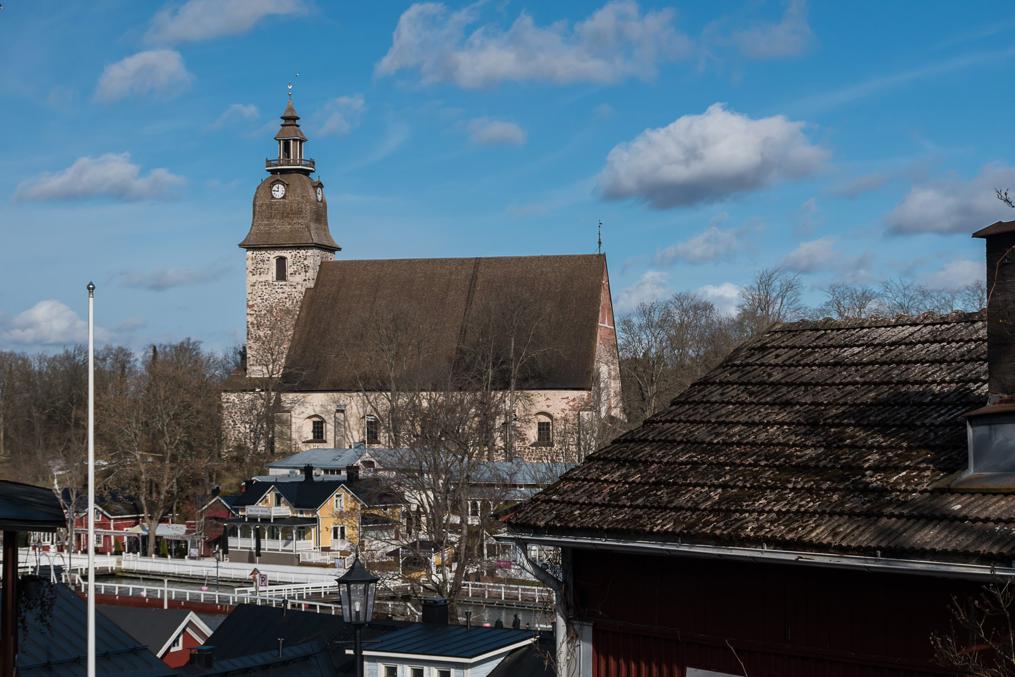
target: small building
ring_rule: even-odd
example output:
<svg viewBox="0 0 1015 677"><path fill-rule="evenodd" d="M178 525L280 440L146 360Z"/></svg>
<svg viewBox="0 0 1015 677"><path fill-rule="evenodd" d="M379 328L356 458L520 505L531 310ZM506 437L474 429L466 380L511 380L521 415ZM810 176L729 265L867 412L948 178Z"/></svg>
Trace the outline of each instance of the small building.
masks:
<svg viewBox="0 0 1015 677"><path fill-rule="evenodd" d="M223 550L222 540L225 533L228 520L236 518L239 514L232 504L233 496L224 496L217 494L211 497L205 504L198 509L197 530L199 537L200 556L205 557L212 556L214 552Z"/></svg>
<svg viewBox="0 0 1015 677"><path fill-rule="evenodd" d="M515 544L560 547L560 568L532 562L533 569L556 590L560 677L618 677L631 674L894 677L964 674L971 660L994 660L983 633L1015 609L985 605L986 585L1004 589L1015 580L1015 328L1010 318L1015 310L1015 222L999 222L975 234L986 240L988 312L783 324L747 342L642 424L596 452L552 486L516 508L505 518Z"/></svg>
<svg viewBox="0 0 1015 677"><path fill-rule="evenodd" d="M363 648L365 677L485 677L495 670L499 664L516 651L527 649L536 643L538 635L529 631L501 628L472 627L457 625L419 623L386 634Z"/></svg>
<svg viewBox="0 0 1015 677"><path fill-rule="evenodd" d="M96 497L95 520L95 554L112 554L143 551L142 539L147 533L144 511L136 499L116 493L109 493ZM87 551L87 539L88 517L85 503L86 496L79 492L74 503L74 526L75 530L73 548L77 552ZM171 524L172 515L166 515L159 521L163 524ZM70 504L69 496L65 490L65 504Z"/></svg>
<svg viewBox="0 0 1015 677"><path fill-rule="evenodd" d="M195 612L180 608L165 609L149 607L106 605L100 605L97 610L118 625L121 629L144 645L168 666L172 668L182 667L188 662L192 650L203 645L212 634L212 629Z"/></svg>

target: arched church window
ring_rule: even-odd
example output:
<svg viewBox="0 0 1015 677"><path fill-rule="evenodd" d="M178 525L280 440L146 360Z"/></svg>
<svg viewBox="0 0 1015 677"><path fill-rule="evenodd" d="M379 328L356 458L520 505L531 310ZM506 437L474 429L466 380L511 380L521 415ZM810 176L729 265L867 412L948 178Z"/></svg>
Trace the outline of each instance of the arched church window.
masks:
<svg viewBox="0 0 1015 677"><path fill-rule="evenodd" d="M275 281L279 281L282 282L287 281L287 258L283 256L275 257Z"/></svg>
<svg viewBox="0 0 1015 677"><path fill-rule="evenodd" d="M552 418L549 414L543 413L536 414L536 444L540 446L553 446L553 425Z"/></svg>

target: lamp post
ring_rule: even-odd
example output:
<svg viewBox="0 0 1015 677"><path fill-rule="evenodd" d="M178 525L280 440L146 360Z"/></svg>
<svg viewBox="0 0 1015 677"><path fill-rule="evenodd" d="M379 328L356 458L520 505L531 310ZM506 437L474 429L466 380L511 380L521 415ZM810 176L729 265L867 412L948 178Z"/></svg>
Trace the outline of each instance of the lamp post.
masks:
<svg viewBox="0 0 1015 677"><path fill-rule="evenodd" d="M364 677L364 669L362 647L362 627L372 619L377 582L379 578L374 575L360 562L358 552L352 565L340 578L336 579L339 586L342 613L344 622L352 625L354 629L354 649L357 677Z"/></svg>

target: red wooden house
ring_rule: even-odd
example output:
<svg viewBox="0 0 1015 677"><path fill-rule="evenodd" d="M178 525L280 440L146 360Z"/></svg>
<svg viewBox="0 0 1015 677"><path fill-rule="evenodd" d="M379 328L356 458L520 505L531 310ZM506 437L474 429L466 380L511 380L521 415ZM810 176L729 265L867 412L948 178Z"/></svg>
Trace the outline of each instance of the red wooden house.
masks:
<svg viewBox="0 0 1015 677"><path fill-rule="evenodd" d="M212 556L216 549L221 548L226 520L237 517L239 513L231 506L230 499L235 497L214 495L206 504L199 509L198 514L197 527L201 536L201 557Z"/></svg>
<svg viewBox="0 0 1015 677"><path fill-rule="evenodd" d="M135 500L114 494L96 498L95 527L95 553L100 554L113 554L127 552L139 552L141 536L138 532L144 521L143 510ZM75 516L75 530L73 548L76 552L85 552L87 544L88 515L84 505L84 496L79 496L76 503ZM164 516L160 522L171 523L171 516Z"/></svg>
<svg viewBox="0 0 1015 677"><path fill-rule="evenodd" d="M647 421L594 454L556 483L506 516L512 540L524 547L544 545L562 548L562 568L538 567L538 576L556 588L560 677L694 677L698 675L905 677L961 672L934 652L932 636L955 638L962 656L986 655L982 642L958 629L951 605L965 605L986 586L1015 579L1015 403L1015 283L1015 222L995 224L975 234L987 240L989 312L905 318L804 322L777 326L745 344Z"/></svg>

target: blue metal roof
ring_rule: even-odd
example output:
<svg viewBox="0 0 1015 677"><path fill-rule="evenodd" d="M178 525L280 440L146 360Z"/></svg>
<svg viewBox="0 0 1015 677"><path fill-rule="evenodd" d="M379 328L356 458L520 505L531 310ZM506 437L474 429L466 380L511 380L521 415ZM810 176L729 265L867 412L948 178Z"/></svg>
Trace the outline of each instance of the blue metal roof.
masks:
<svg viewBox="0 0 1015 677"><path fill-rule="evenodd" d="M365 451L363 447L356 448L322 448L309 450L281 459L272 461L267 467L281 469L300 469L309 464L315 468L343 469L356 463Z"/></svg>
<svg viewBox="0 0 1015 677"><path fill-rule="evenodd" d="M364 651L365 655L383 653L456 658L474 658L528 641L533 641L536 635L530 631L501 628L468 627L457 625L441 625L422 623L389 633L371 643Z"/></svg>

